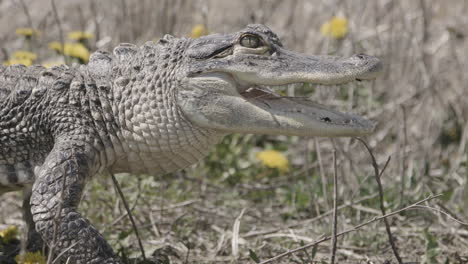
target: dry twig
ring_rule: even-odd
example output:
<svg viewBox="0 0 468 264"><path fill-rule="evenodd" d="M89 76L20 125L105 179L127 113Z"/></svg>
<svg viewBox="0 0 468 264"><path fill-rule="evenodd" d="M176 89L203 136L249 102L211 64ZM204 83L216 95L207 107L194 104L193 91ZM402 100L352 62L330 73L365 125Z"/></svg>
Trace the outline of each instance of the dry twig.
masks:
<svg viewBox="0 0 468 264"><path fill-rule="evenodd" d="M336 150L334 150L333 153L333 157L334 173L333 177L334 181L333 208L333 215L332 242L332 246L330 262L332 264L336 263L335 262L335 258L337 246L337 210L338 188L338 184L337 167L337 163Z"/></svg>
<svg viewBox="0 0 468 264"><path fill-rule="evenodd" d="M22 9L25 14L27 20L28 26L28 27L33 28L34 28L34 27L30 13L28 8L25 2L23 1L25 0L19 0L20 6L21 4Z"/></svg>
<svg viewBox="0 0 468 264"><path fill-rule="evenodd" d="M320 145L317 138L314 138L314 142L316 150L317 158L317 160L319 164L319 170L322 186L322 191L325 198L324 200L326 207L327 210L330 209L330 208L327 197L328 197L327 190L327 186L328 184L327 179L325 176L323 164L322 160L321 153Z"/></svg>
<svg viewBox="0 0 468 264"><path fill-rule="evenodd" d="M51 4L54 16L55 21L57 24L58 29L59 31L59 35L62 51L62 56L63 54L65 64L67 64L68 60L67 56L65 54L65 40L63 32L63 28L60 20L55 2L55 0L51 0Z"/></svg>
<svg viewBox="0 0 468 264"><path fill-rule="evenodd" d="M233 226L232 237L232 241L231 245L232 247L232 254L235 259L237 259L239 255L239 235L240 225L240 221L245 212L246 208L243 208L241 212L237 218L236 218Z"/></svg>
<svg viewBox="0 0 468 264"><path fill-rule="evenodd" d="M368 145L363 139L355 137L358 140L365 146L369 153L371 157L372 161L372 165L374 169L376 181L378 185L379 195L380 208L382 212L382 215L386 215L384 201L384 194L382 184L380 179L383 173L387 167L390 161L390 156L387 160L382 170L380 171L374 155L372 151ZM384 222L389 241L390 244L393 252L399 264L402 264L403 262L399 254L392 235L388 221L385 217Z"/></svg>
<svg viewBox="0 0 468 264"><path fill-rule="evenodd" d="M143 259L146 260L146 256L145 253L139 234L138 229L135 222L132 214L130 209L117 180L114 174L112 174L111 177L115 187L118 192L121 199L126 210L130 220L136 236L139 244L140 249L142 256Z"/></svg>

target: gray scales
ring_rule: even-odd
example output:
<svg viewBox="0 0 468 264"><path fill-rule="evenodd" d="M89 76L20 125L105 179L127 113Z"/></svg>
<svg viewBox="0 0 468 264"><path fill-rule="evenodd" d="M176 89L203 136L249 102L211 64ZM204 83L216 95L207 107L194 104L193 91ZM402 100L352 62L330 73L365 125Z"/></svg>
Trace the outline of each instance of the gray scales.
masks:
<svg viewBox="0 0 468 264"><path fill-rule="evenodd" d="M115 48L112 54L100 51L93 54L88 65L55 67L48 69L38 66L0 66L0 193L19 190L25 190L24 213L29 229L29 247L34 248L42 239L49 244L53 241L54 217L58 217L57 243L55 249L57 253L69 248L62 256L63 261L69 259L69 263L121 263L100 233L77 210L86 182L103 171L138 173L169 173L193 164L204 157L214 145L229 133L251 133L276 135L323 136L331 137L364 135L373 131L375 123L359 116L336 111L303 98L278 96L271 88L297 83L340 84L356 80L370 80L376 78L382 67L378 58L361 54L346 58L327 56L310 56L286 50L275 33L264 25L250 25L241 31L225 35L215 34L195 39L177 38L167 35L157 43L149 42L140 47L124 43Z"/></svg>

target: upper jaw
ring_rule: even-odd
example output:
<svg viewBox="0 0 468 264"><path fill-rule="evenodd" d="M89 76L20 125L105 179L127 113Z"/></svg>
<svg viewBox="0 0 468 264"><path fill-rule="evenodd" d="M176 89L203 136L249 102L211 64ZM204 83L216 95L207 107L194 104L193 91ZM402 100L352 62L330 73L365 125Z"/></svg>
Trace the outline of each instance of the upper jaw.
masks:
<svg viewBox="0 0 468 264"><path fill-rule="evenodd" d="M233 60L241 64L234 63L223 69L218 70L229 72L234 75L236 79L249 83L268 85L281 85L295 83L306 83L332 85L337 84L342 84L357 80L371 80L376 78L382 70L382 63L378 58L363 54L354 55L348 58L344 58L333 56L320 56L306 55L289 51L278 47L272 55L266 57L264 56L245 54L238 54Z"/></svg>

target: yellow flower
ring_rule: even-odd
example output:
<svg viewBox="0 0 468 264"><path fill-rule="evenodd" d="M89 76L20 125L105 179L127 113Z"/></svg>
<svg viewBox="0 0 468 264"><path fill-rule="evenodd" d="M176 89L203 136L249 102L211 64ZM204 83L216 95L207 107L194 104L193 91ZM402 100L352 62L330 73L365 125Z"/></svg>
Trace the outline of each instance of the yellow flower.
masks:
<svg viewBox="0 0 468 264"><path fill-rule="evenodd" d="M37 31L31 28L17 28L15 32L18 35L30 38L31 37L34 35L39 35L39 31Z"/></svg>
<svg viewBox="0 0 468 264"><path fill-rule="evenodd" d="M37 59L37 55L34 53L27 51L23 51L19 50L21 51L15 51L13 55L13 58L18 60L25 59L33 61Z"/></svg>
<svg viewBox="0 0 468 264"><path fill-rule="evenodd" d="M49 49L56 51L60 53L62 52L62 46L60 42L54 41L55 42L50 42L48 45Z"/></svg>
<svg viewBox="0 0 468 264"><path fill-rule="evenodd" d="M89 61L90 53L89 51L83 44L79 43L65 43L64 54L69 56L72 57L80 59L85 62L87 62Z"/></svg>
<svg viewBox="0 0 468 264"><path fill-rule="evenodd" d="M320 31L322 35L338 39L344 38L347 35L348 31L348 22L346 18L342 17L333 17L331 20L325 23L321 26Z"/></svg>
<svg viewBox="0 0 468 264"><path fill-rule="evenodd" d="M15 258L16 262L19 264L46 264L46 257L41 254L41 252L37 251L39 252L26 252L26 254L24 256L24 261L22 262L23 259L21 255L17 255Z"/></svg>
<svg viewBox="0 0 468 264"><path fill-rule="evenodd" d="M285 155L280 152L273 150L267 150L256 153L256 158L261 161L264 166L271 168L276 168L280 170L281 171L287 171L289 168L289 162Z"/></svg>
<svg viewBox="0 0 468 264"><path fill-rule="evenodd" d="M48 44L50 50L51 49L57 51L58 53L62 53L68 56L80 59L81 60L85 63L89 61L90 53L89 51L83 44L79 43L65 43L63 49L61 43L57 42L52 42Z"/></svg>
<svg viewBox="0 0 468 264"><path fill-rule="evenodd" d="M203 24L198 24L192 28L191 35L192 38L198 38L200 37L208 34L208 32L206 28Z"/></svg>
<svg viewBox="0 0 468 264"><path fill-rule="evenodd" d="M68 38L72 40L79 41L86 40L94 37L94 35L90 33L79 31L73 31L69 33L68 34Z"/></svg>
<svg viewBox="0 0 468 264"><path fill-rule="evenodd" d="M51 62L46 62L42 63L42 66L46 68L51 68L55 66L58 66L64 64L64 62L62 61L49 61Z"/></svg>
<svg viewBox="0 0 468 264"><path fill-rule="evenodd" d="M10 59L2 63L7 66L8 66L16 64L21 64L27 66L31 66L33 63L33 61L29 59Z"/></svg>
<svg viewBox="0 0 468 264"><path fill-rule="evenodd" d="M2 239L4 243L8 243L15 239L16 239L17 233L18 235L18 230L16 226L9 226L9 227L1 231L0 232L0 236Z"/></svg>

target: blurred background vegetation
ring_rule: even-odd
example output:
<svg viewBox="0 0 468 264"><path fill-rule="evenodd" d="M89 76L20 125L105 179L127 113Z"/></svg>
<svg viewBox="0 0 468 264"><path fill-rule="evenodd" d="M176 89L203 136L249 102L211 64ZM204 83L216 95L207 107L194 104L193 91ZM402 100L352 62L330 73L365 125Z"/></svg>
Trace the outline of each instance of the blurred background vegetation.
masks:
<svg viewBox="0 0 468 264"><path fill-rule="evenodd" d="M59 64L86 63L90 53L98 49L110 50L120 42L130 42L140 45L149 40L157 40L165 34L193 38L212 33L227 33L239 30L249 23L264 23L278 34L286 48L309 54L328 54L348 56L359 52L381 57L385 65L385 73L374 82L362 82L330 87L315 85L288 88L283 94L310 96L313 100L344 110L362 114L379 122L375 133L366 138L381 167L390 155L391 160L382 178L387 211L393 211L433 194L442 194L442 198L430 202L431 209L409 210L389 219L401 255L405 261L421 263L468 263L468 229L461 221L468 219L467 154L468 120L468 35L468 2L463 0L374 0L340 0L329 1L311 0L271 1L187 0L79 0L56 1L56 14L49 0L0 0L0 63L41 64L48 68ZM380 215L377 189L369 156L362 145L354 139L337 139L250 135L232 135L225 138L202 163L170 175L117 175L134 215L147 251L171 263L253 263L257 257L263 260L330 234L333 185L333 152L337 155L338 189L338 230L344 230ZM138 256L139 252L126 213L109 177L99 177L88 186L80 208L123 256ZM377 222L339 238L337 256L339 263L395 263L382 222ZM0 231L12 226L24 228L21 219L21 193L2 195L0 203ZM291 255L275 263L319 263L328 261L330 252L328 242L317 247ZM233 247L233 227L237 217L240 222L239 238Z"/></svg>

